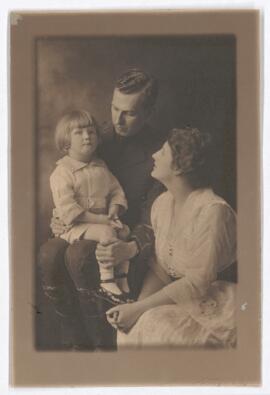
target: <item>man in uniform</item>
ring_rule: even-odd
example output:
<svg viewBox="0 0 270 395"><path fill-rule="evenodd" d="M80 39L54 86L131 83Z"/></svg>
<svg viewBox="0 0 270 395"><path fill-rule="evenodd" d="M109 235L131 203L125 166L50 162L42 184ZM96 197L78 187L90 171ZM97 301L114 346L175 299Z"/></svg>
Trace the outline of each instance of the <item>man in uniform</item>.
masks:
<svg viewBox="0 0 270 395"><path fill-rule="evenodd" d="M150 211L152 203L162 190L162 186L152 179L150 175L153 166L152 155L163 143L166 137L156 133L148 126L148 121L152 114L158 93L158 85L156 80L150 75L139 69L131 69L122 75L117 82L114 89L111 108L113 128L105 130L103 134L103 142L100 147L100 155L105 161L109 168L119 181L125 192L128 203L128 212L120 219L131 228L130 240L124 241L118 241L108 245L99 245L87 240L80 240L69 246L63 239L56 237L48 241L41 249L39 263L41 271L43 288L45 293L53 303L58 314L61 318L62 326L71 332L71 343L89 349L102 348L109 349L114 347L112 328L106 321L105 314L101 317L96 298L92 291L99 285L99 274L96 258L105 265L114 265L125 260L130 260L130 267L128 279L132 297L136 298L140 291L147 268L147 261L152 253L153 241L153 234L150 224ZM52 228L55 235L63 233L63 225L54 220ZM56 269L59 273L57 284L50 273ZM83 326L79 327L78 308L76 312L76 303L78 303ZM64 279L67 273L74 287L71 291L68 281Z"/></svg>

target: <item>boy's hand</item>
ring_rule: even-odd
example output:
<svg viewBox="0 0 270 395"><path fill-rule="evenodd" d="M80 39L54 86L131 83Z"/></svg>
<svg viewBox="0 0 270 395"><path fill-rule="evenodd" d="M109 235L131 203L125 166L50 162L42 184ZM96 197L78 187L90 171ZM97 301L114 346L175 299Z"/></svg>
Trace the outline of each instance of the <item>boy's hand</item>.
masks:
<svg viewBox="0 0 270 395"><path fill-rule="evenodd" d="M120 205L114 204L110 206L109 209L108 213L108 217L111 219L117 218L118 220L120 209Z"/></svg>
<svg viewBox="0 0 270 395"><path fill-rule="evenodd" d="M121 230L123 229L123 225L121 221L116 217L114 219L110 219L109 224L116 230Z"/></svg>
<svg viewBox="0 0 270 395"><path fill-rule="evenodd" d="M62 235L64 233L71 229L72 225L65 225L64 223L59 217L53 216L51 219L51 221L50 226L53 233L56 237L58 237Z"/></svg>
<svg viewBox="0 0 270 395"><path fill-rule="evenodd" d="M111 226L115 229L122 229L123 227L123 225L119 219L118 214L120 210L120 205L111 205L109 209L108 218L110 221Z"/></svg>

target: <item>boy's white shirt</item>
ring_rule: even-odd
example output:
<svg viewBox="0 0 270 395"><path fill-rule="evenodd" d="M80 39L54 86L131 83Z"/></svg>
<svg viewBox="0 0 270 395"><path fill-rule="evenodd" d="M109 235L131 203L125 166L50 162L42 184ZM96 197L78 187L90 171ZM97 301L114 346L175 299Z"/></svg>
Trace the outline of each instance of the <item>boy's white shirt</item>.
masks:
<svg viewBox="0 0 270 395"><path fill-rule="evenodd" d="M53 196L54 203L57 210L58 215L63 222L68 225L72 224L76 218L86 210L103 209L105 210L112 205L119 205L127 209L127 202L122 188L115 176L111 173L103 160L97 158L88 163L82 162L74 159L68 156L66 156L57 161L57 166L50 177L50 184Z"/></svg>

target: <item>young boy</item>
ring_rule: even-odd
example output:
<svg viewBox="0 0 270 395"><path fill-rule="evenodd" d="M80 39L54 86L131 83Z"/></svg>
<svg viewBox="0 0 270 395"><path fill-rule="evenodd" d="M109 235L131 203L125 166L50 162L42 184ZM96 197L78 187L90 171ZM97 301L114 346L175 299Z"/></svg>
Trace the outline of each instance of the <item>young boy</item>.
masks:
<svg viewBox="0 0 270 395"><path fill-rule="evenodd" d="M119 217L127 208L127 202L123 191L119 183L102 160L97 157L96 150L99 142L98 129L95 119L85 110L75 110L62 117L58 123L56 130L55 139L58 150L66 155L57 162L57 166L51 175L50 182L55 208L55 213L67 226L67 231L59 236L71 244L80 239L91 240L105 244L109 241L120 239L126 239L129 233L128 227L119 221ZM99 264L101 286L97 295L107 300L114 304L127 303L129 290L126 277L128 269L128 261L121 263L114 268Z"/></svg>

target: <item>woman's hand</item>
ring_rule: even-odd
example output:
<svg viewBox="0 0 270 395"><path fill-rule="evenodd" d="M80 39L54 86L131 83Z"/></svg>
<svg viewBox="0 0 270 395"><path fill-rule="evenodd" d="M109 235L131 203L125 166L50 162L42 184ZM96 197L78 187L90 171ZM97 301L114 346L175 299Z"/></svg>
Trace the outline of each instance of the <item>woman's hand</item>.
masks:
<svg viewBox="0 0 270 395"><path fill-rule="evenodd" d="M141 315L143 314L144 310L140 302L136 302L132 303L129 303L116 306L107 311L106 314L108 322L116 329L125 333L127 333L136 322Z"/></svg>

